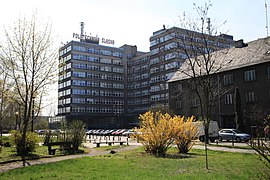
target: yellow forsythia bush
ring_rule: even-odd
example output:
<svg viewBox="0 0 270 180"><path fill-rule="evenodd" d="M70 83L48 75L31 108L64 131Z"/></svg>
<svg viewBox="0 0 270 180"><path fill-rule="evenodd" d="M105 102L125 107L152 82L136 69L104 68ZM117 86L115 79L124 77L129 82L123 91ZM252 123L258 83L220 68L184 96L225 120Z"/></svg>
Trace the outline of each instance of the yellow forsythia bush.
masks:
<svg viewBox="0 0 270 180"><path fill-rule="evenodd" d="M144 145L145 151L158 156L165 156L167 150L174 142L177 143L177 147L182 147L183 144L187 144L189 146L185 149L189 149L190 147L188 141L194 137L190 138L193 134L188 132L191 130L195 130L191 124L190 124L193 120L193 118L188 118L187 121L183 118L185 117L175 116L173 117L166 113L162 114L160 111L156 112L149 111L144 114L140 115L139 119L141 122L140 128L135 130L137 132L133 135Z"/></svg>
<svg viewBox="0 0 270 180"><path fill-rule="evenodd" d="M137 138L143 145L146 151L157 156L165 156L165 154L168 148L174 141L175 130L171 120L172 119L170 115L166 113L167 114L163 114L160 112L153 112L149 111L144 114L140 115L139 120L141 121L141 125L140 129L137 129L135 134Z"/></svg>
<svg viewBox="0 0 270 180"><path fill-rule="evenodd" d="M186 119L184 117L176 116L175 117L175 121L179 123L176 123L176 125L178 130L177 134L175 138L175 143L177 146L179 153L188 153L188 152L192 147L194 144L193 140L197 137L198 133L198 129L195 123L194 122L195 119L193 115L190 119L190 117Z"/></svg>

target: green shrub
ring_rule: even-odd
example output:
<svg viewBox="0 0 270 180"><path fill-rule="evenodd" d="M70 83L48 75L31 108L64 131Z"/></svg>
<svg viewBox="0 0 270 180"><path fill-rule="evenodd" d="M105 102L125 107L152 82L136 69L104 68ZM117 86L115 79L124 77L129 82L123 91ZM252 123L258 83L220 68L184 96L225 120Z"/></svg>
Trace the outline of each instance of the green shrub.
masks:
<svg viewBox="0 0 270 180"><path fill-rule="evenodd" d="M85 123L83 121L79 120L75 120L73 121L72 121L67 131L66 141L70 141L74 144L73 145L74 150L78 150L79 147L82 143L84 139L85 135L85 131L84 126L85 128Z"/></svg>
<svg viewBox="0 0 270 180"><path fill-rule="evenodd" d="M19 155L26 154L24 155L30 154L30 153L35 151L36 145L38 141L38 137L36 133L32 132L27 132L25 142L25 147L23 147L22 134L21 132L17 131L11 131L11 143L16 147L17 155Z"/></svg>
<svg viewBox="0 0 270 180"><path fill-rule="evenodd" d="M5 147L11 147L11 146L10 142L4 142L3 145Z"/></svg>

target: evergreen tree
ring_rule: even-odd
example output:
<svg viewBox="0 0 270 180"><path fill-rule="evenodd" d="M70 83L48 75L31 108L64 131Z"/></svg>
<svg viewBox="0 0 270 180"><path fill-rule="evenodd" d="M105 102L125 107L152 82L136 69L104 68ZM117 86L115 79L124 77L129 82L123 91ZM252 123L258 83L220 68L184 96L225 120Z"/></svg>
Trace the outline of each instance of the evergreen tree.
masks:
<svg viewBox="0 0 270 180"><path fill-rule="evenodd" d="M245 128L244 127L243 112L242 107L241 98L240 94L239 89L238 87L235 88L234 99L234 104L235 116L236 128L242 131L244 131Z"/></svg>

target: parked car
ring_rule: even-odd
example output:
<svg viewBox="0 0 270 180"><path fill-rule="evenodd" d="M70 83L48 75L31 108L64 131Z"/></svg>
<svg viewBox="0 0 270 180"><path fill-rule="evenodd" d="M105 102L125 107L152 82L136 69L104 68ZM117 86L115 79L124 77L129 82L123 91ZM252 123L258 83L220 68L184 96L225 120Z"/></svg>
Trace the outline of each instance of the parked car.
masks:
<svg viewBox="0 0 270 180"><path fill-rule="evenodd" d="M87 130L86 133L86 135L92 135L93 134L93 130Z"/></svg>
<svg viewBox="0 0 270 180"><path fill-rule="evenodd" d="M228 141L233 140L237 142L248 142L250 140L251 136L248 134L244 133L239 130L235 129L223 129L219 131L219 141L226 140Z"/></svg>
<svg viewBox="0 0 270 180"><path fill-rule="evenodd" d="M112 131L112 135L114 135L118 136L123 135L121 134L127 130L124 129L119 129L117 130L113 132Z"/></svg>
<svg viewBox="0 0 270 180"><path fill-rule="evenodd" d="M99 135L99 133L100 133L102 129L96 129L92 131L92 135Z"/></svg>
<svg viewBox="0 0 270 180"><path fill-rule="evenodd" d="M43 129L35 131L39 134L45 134L46 132L46 130L41 130Z"/></svg>
<svg viewBox="0 0 270 180"><path fill-rule="evenodd" d="M107 130L102 134L106 136L111 135L112 132L114 132L114 130Z"/></svg>
<svg viewBox="0 0 270 180"><path fill-rule="evenodd" d="M131 137L129 136L134 133L134 130L130 129L122 133L123 136Z"/></svg>

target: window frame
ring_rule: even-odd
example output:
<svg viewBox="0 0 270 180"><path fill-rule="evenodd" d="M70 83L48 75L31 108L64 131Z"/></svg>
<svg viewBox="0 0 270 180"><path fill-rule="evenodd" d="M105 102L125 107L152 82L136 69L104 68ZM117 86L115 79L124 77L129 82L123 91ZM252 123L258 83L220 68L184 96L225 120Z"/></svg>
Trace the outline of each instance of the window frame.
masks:
<svg viewBox="0 0 270 180"><path fill-rule="evenodd" d="M256 73L255 69L251 69L253 70L248 70L244 72L244 80L245 82L249 82L256 81L257 80Z"/></svg>

